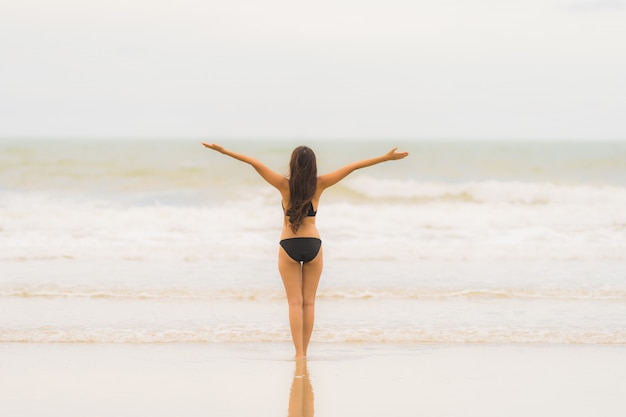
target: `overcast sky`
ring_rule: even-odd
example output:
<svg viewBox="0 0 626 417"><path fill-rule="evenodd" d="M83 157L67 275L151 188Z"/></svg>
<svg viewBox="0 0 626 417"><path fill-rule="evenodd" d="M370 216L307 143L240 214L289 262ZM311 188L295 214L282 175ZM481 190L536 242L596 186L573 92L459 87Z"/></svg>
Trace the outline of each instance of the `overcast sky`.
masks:
<svg viewBox="0 0 626 417"><path fill-rule="evenodd" d="M424 139L433 138L626 139L626 0L320 0L316 1L280 0L0 0L0 138L21 137L298 138L365 138Z"/></svg>

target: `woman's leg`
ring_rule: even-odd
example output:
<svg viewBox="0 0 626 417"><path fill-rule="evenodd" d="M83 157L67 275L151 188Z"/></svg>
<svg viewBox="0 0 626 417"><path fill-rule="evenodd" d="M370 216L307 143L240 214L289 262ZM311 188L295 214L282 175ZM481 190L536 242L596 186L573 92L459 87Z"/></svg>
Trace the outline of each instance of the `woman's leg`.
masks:
<svg viewBox="0 0 626 417"><path fill-rule="evenodd" d="M296 358L301 358L305 356L305 350L303 342L303 300L302 277L302 266L288 255L282 247L279 247L278 267L285 289L289 306L289 319L291 332L294 345L296 352Z"/></svg>
<svg viewBox="0 0 626 417"><path fill-rule="evenodd" d="M323 261L322 248L317 255L312 261L303 264L302 271L302 298L303 302L302 306L303 312L303 352L306 357L308 347L314 326L315 310L315 304L316 294L323 267Z"/></svg>

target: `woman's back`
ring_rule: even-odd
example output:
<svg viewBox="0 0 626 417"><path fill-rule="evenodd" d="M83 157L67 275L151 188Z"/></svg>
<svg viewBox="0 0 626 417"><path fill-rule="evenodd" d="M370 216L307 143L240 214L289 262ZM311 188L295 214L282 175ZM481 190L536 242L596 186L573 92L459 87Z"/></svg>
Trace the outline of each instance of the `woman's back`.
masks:
<svg viewBox="0 0 626 417"><path fill-rule="evenodd" d="M292 229L289 220L289 216L285 215L288 208L285 205L285 201L289 201L289 194L287 193L282 198L283 209L284 217L283 228L281 234L281 239L297 237L320 237L319 233L316 227L316 216L319 209L319 201L323 190L318 186L314 196L307 205L307 215L303 217L297 231L295 233Z"/></svg>

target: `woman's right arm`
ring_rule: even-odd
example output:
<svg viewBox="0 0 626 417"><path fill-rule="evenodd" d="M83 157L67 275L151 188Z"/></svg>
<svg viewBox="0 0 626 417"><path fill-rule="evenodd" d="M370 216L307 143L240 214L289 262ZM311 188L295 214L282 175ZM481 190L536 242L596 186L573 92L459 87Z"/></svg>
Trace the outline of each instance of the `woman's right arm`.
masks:
<svg viewBox="0 0 626 417"><path fill-rule="evenodd" d="M250 165L258 172L260 176L277 189L281 190L288 186L288 180L283 176L270 169L258 160L249 156L228 150L221 146L216 144L209 144L202 141L202 145L207 148L214 150Z"/></svg>
<svg viewBox="0 0 626 417"><path fill-rule="evenodd" d="M356 162L349 164L333 172L319 176L319 186L323 189L328 188L336 184L342 180L355 170L375 165L383 162L405 158L410 153L406 152L397 152L397 148L394 148L382 156Z"/></svg>

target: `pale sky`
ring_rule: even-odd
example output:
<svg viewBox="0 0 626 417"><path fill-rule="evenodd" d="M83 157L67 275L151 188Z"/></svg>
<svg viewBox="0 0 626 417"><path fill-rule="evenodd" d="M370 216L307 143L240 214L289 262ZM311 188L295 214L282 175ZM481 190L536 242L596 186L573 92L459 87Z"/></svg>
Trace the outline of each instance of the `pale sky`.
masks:
<svg viewBox="0 0 626 417"><path fill-rule="evenodd" d="M0 0L0 138L42 137L103 138L266 138L515 139L626 139L626 0L320 0L316 1L260 0Z"/></svg>

